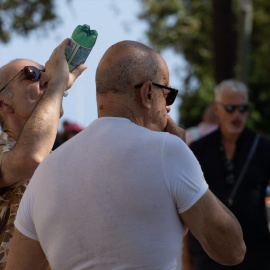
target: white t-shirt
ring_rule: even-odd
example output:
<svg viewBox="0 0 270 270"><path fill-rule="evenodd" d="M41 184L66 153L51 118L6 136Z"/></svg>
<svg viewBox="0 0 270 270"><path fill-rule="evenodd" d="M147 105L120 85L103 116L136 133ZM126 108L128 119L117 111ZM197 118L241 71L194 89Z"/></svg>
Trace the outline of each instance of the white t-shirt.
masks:
<svg viewBox="0 0 270 270"><path fill-rule="evenodd" d="M164 132L155 132L137 125L124 118L106 117L96 120L86 129L59 147L43 161L36 171L25 194L21 203L15 224L17 229L26 236L39 241L52 269L99 269L106 270L147 269L152 270L181 269L182 238L186 230L178 215L192 207L206 191L208 186L204 179L199 163L189 148L182 140L175 136Z"/></svg>

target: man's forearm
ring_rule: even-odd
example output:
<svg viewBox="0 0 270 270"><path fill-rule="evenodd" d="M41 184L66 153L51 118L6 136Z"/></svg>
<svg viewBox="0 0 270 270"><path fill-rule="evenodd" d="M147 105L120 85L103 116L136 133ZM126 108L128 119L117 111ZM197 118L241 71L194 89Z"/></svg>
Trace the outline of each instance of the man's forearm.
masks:
<svg viewBox="0 0 270 270"><path fill-rule="evenodd" d="M35 170L40 163L50 152L54 143L58 129L61 107L65 84L60 82L59 84L49 85L46 92L37 105L23 128L20 136L13 150L10 151L4 158L1 167L2 176L0 183L1 186L6 186L15 184L18 182L23 183L31 178ZM49 89L51 88L59 88L57 89Z"/></svg>
<svg viewBox="0 0 270 270"><path fill-rule="evenodd" d="M31 156L35 157L38 161L44 159L48 155L51 150L56 137L60 116L63 96L64 90L64 84L60 84L56 85L48 85L48 89L42 98L37 105L24 127L21 134L16 147L19 150L25 152L27 156ZM59 91L51 91L50 87L53 88L58 88L58 90ZM59 88L63 88L61 92Z"/></svg>

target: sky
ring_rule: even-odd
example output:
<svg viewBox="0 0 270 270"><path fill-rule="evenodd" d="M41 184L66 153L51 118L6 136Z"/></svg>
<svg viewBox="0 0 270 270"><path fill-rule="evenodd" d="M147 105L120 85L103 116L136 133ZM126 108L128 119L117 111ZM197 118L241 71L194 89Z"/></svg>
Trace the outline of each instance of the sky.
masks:
<svg viewBox="0 0 270 270"><path fill-rule="evenodd" d="M78 25L88 24L91 29L97 30L98 36L96 43L85 63L89 67L76 81L68 92L68 97L63 99L64 116L60 119L59 128L61 132L64 119L65 120L78 123L86 128L91 122L97 118L97 112L95 88L95 71L102 56L111 45L123 40L133 40L141 42L147 45L148 41L145 32L148 26L145 22L138 19L137 17L141 7L139 0L74 0L67 3L66 0L54 0L57 4L56 11L60 18L61 22L57 24L55 28L50 30L45 34L41 30L36 31L26 38L18 36L14 36L8 44L0 44L1 55L0 60L0 66L1 66L16 58L21 58L33 60L43 65L49 58L52 52L65 38L70 37L74 29ZM170 83L172 87L178 89L181 87L180 76L175 70L182 62L181 57L169 51L162 54L167 63L170 73ZM180 101L178 97L172 106L170 114L173 120L177 123L179 118L178 107Z"/></svg>

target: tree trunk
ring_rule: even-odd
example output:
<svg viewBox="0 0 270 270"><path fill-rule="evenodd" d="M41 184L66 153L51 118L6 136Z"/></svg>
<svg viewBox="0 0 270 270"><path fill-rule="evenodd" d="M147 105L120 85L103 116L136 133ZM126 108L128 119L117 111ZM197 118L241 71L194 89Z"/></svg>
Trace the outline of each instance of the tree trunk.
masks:
<svg viewBox="0 0 270 270"><path fill-rule="evenodd" d="M214 55L214 61L215 79L217 83L225 79L234 78L234 68L236 61L236 34L234 30L234 16L232 10L232 0L212 0L213 8L213 33Z"/></svg>

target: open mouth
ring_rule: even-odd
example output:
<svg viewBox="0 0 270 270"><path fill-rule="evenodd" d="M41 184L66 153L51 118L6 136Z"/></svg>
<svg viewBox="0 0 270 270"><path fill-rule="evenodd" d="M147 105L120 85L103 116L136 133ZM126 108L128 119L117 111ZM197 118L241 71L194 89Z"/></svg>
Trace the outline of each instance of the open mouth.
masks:
<svg viewBox="0 0 270 270"><path fill-rule="evenodd" d="M231 121L231 123L234 127L238 128L242 126L243 124L244 123L240 120L238 119L234 119L236 120Z"/></svg>

